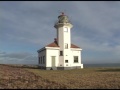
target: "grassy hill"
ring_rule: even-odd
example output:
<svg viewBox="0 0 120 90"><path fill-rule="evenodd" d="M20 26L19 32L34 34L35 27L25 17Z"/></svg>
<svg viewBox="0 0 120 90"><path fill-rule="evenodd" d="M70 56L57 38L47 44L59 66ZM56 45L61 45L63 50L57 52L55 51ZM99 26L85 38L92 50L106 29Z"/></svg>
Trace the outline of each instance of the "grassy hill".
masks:
<svg viewBox="0 0 120 90"><path fill-rule="evenodd" d="M37 89L43 89L41 88L48 89L77 89L75 88L80 89L120 89L120 68L111 68L113 67L107 68L103 67L99 68L86 68L82 69L66 70L41 70L37 68L37 66L33 67L35 66L15 65L0 65L0 89Z"/></svg>

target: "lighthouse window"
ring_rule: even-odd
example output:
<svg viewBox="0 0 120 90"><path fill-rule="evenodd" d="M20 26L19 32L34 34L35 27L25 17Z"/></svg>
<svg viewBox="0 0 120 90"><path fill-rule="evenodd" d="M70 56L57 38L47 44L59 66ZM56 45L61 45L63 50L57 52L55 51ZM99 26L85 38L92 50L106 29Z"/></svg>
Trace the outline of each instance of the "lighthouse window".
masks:
<svg viewBox="0 0 120 90"><path fill-rule="evenodd" d="M60 51L60 56L63 56L63 51Z"/></svg>
<svg viewBox="0 0 120 90"><path fill-rule="evenodd" d="M39 65L40 63L40 56L39 58Z"/></svg>
<svg viewBox="0 0 120 90"><path fill-rule="evenodd" d="M41 57L41 65L42 63L42 55Z"/></svg>
<svg viewBox="0 0 120 90"><path fill-rule="evenodd" d="M66 26L64 29L65 32L68 32L68 28Z"/></svg>
<svg viewBox="0 0 120 90"><path fill-rule="evenodd" d="M65 60L65 63L68 63L68 60Z"/></svg>
<svg viewBox="0 0 120 90"><path fill-rule="evenodd" d="M43 64L45 64L45 56L43 56Z"/></svg>
<svg viewBox="0 0 120 90"><path fill-rule="evenodd" d="M78 56L74 56L74 63L78 63Z"/></svg>
<svg viewBox="0 0 120 90"><path fill-rule="evenodd" d="M68 45L69 44L65 43L65 49L68 49Z"/></svg>
<svg viewBox="0 0 120 90"><path fill-rule="evenodd" d="M45 56L43 56L43 64L45 64Z"/></svg>

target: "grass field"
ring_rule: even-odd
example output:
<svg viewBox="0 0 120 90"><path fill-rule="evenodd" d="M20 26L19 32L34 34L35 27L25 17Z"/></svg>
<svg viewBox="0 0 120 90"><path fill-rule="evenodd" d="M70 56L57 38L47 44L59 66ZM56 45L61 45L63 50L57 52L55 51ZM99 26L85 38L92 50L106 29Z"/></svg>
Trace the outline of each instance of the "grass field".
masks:
<svg viewBox="0 0 120 90"><path fill-rule="evenodd" d="M38 67L24 67L20 66L18 67L16 66L0 65L0 88L3 89L13 89L11 88L20 89L41 89L41 88L48 89L84 89L120 89L120 68L100 68L86 68L82 69L66 70L41 70L36 68Z"/></svg>

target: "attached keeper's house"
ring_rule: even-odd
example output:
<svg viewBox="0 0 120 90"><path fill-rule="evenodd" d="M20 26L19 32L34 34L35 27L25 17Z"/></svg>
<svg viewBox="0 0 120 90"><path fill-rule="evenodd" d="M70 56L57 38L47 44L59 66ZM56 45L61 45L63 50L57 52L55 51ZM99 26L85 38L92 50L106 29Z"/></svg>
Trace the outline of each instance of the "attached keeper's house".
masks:
<svg viewBox="0 0 120 90"><path fill-rule="evenodd" d="M38 52L38 64L40 68L48 70L63 70L79 68L83 68L83 64L81 62L81 51L82 49L76 45L72 44L71 41L71 29L73 26L70 22L68 16L64 15L64 13L62 13L59 17L58 15L58 20L55 24L54 26L56 29L56 37L53 42L40 49L36 52Z"/></svg>

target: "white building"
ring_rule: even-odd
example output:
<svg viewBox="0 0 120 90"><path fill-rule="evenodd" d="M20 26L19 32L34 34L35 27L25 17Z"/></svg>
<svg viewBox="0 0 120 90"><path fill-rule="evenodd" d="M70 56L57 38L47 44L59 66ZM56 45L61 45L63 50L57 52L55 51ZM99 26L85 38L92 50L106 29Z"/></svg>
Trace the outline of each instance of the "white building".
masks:
<svg viewBox="0 0 120 90"><path fill-rule="evenodd" d="M81 62L81 50L83 50L79 47L73 44L71 44L71 29L73 26L70 22L68 16L64 15L64 13L61 14L63 15L58 16L58 20L56 24L55 22L54 28L55 26L57 34L56 37L52 43L42 48L37 51L38 53L38 61L39 67L47 70L64 70L68 69L83 68L83 64Z"/></svg>

